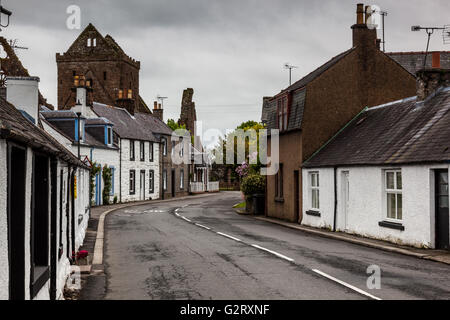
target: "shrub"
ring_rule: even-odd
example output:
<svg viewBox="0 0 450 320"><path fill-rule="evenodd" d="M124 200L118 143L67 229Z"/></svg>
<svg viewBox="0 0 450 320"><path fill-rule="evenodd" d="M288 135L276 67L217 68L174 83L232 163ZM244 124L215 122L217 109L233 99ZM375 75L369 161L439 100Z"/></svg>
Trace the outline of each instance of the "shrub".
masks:
<svg viewBox="0 0 450 320"><path fill-rule="evenodd" d="M90 176L90 201L92 205L95 191L95 176L100 172L101 168L101 166L94 162L91 169Z"/></svg>
<svg viewBox="0 0 450 320"><path fill-rule="evenodd" d="M110 196L112 188L112 169L105 165L103 168L103 174L102 172L104 184L103 193L103 204L105 205L109 205L110 203Z"/></svg>
<svg viewBox="0 0 450 320"><path fill-rule="evenodd" d="M265 194L266 178L258 174L250 174L244 178L241 184L241 190L246 196L250 196L254 194Z"/></svg>

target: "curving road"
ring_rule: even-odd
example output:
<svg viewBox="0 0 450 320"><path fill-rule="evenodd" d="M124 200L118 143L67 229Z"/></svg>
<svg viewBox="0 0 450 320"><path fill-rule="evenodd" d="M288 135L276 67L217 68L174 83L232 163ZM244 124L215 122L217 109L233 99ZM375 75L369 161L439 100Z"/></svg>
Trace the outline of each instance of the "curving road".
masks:
<svg viewBox="0 0 450 320"><path fill-rule="evenodd" d="M84 299L175 299L214 300L288 299L450 299L450 268L446 265L382 251L335 240L320 237L235 214L231 207L240 201L240 193L228 192L207 197L142 206L120 210L108 216L106 223L105 262L106 288L85 295ZM367 268L374 265L381 269L381 289L371 289L367 288Z"/></svg>

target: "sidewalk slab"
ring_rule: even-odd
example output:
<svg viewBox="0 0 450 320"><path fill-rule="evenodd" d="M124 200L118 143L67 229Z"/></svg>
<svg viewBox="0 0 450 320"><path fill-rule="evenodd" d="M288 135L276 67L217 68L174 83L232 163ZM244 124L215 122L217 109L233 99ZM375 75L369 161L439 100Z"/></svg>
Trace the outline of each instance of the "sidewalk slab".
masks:
<svg viewBox="0 0 450 320"><path fill-rule="evenodd" d="M366 238L354 235L337 232L333 232L315 228L304 226L294 223L287 222L272 218L253 216L255 219L279 225L285 227L317 235L319 236L352 243L386 251L410 256L418 258L442 263L450 265L450 252L442 250L422 249L398 245L383 241Z"/></svg>

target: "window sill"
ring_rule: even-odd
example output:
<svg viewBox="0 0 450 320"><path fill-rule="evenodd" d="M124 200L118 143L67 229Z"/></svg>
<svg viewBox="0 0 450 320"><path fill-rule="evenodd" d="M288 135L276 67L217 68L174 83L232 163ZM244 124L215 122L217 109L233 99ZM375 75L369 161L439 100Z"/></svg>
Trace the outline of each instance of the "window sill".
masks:
<svg viewBox="0 0 450 320"><path fill-rule="evenodd" d="M321 213L319 211L309 210L305 212L306 214L310 216L321 217Z"/></svg>
<svg viewBox="0 0 450 320"><path fill-rule="evenodd" d="M50 278L50 270L49 266L45 266L39 267L41 266L36 266L33 271L34 271L34 277L35 279L31 286L31 292L32 298L36 297L36 296Z"/></svg>
<svg viewBox="0 0 450 320"><path fill-rule="evenodd" d="M284 198L275 198L275 202L280 203L284 203L285 202Z"/></svg>
<svg viewBox="0 0 450 320"><path fill-rule="evenodd" d="M397 223L388 221L382 221L380 222L379 223L380 228L381 227L393 229L403 231L405 230L405 228L401 223Z"/></svg>

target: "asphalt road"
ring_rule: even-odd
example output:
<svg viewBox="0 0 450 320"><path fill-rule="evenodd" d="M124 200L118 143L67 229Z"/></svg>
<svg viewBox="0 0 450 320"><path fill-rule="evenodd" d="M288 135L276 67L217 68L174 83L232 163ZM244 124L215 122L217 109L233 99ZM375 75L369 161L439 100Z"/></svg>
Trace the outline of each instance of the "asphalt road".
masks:
<svg viewBox="0 0 450 320"><path fill-rule="evenodd" d="M84 297L94 299L173 299L218 300L285 299L384 299L450 299L450 268L446 265L321 237L275 225L236 214L230 207L241 201L239 193L227 192L209 197L170 202L124 209L111 214L106 221L105 263L106 287L102 296ZM367 285L367 268L374 265L381 269L380 289L369 289Z"/></svg>

